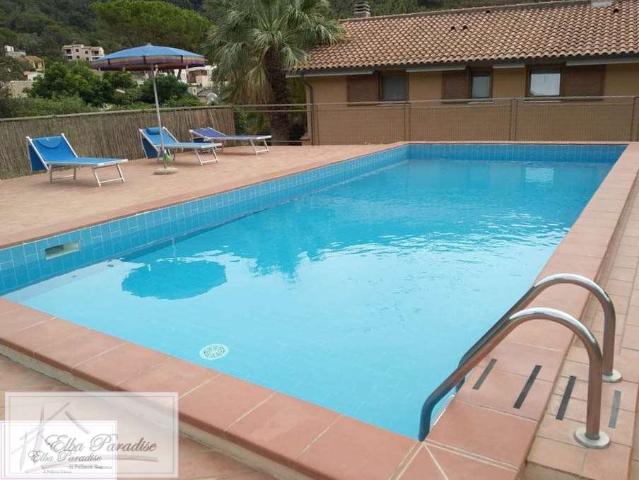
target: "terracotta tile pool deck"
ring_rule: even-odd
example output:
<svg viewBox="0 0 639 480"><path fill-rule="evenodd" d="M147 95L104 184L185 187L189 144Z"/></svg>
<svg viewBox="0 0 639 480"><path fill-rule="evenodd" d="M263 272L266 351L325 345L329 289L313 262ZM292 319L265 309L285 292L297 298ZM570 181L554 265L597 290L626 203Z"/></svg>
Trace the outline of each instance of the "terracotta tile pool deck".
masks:
<svg viewBox="0 0 639 480"><path fill-rule="evenodd" d="M632 448L639 372L639 293L634 284L639 254L639 207L636 219L632 214L636 202L633 190L639 168L639 144L630 144L540 274L570 272L601 280L610 291L620 313L616 361L625 381L605 387L602 428L611 435L613 444L605 450L587 450L571 442L572 429L584 421L584 357L569 331L546 322L532 322L515 330L483 363L496 359L494 371L479 390L473 387L483 365L476 369L432 430L427 440L422 443L270 390L67 322L0 298L0 353L77 388L179 392L183 433L250 466L282 478L355 479L514 479L526 474L528 478L628 478ZM235 152L222 154L219 164L202 167L183 157L178 174L169 178L153 176L150 161L138 161L126 166L127 184L94 188L89 182L90 172L83 172L83 182L49 185L43 175L0 182L1 205L0 246L14 244L110 219L269 179L376 151L389 146L329 147L281 147L259 157ZM563 285L543 293L533 305L559 308L579 318L588 318L596 332L601 330L601 319L583 290ZM555 421L556 401L570 374L578 378L564 421ZM536 364L539 374L524 403L517 409L512 404ZM609 429L610 396L616 389L622 392L617 428Z"/></svg>
<svg viewBox="0 0 639 480"><path fill-rule="evenodd" d="M270 476L256 471L244 465L187 438L181 437L179 442L179 479L184 480L212 480L216 479L233 480L274 480ZM74 389L61 382L18 364L3 356L0 356L0 412L4 417L4 392L36 391L41 392L53 392L70 391Z"/></svg>

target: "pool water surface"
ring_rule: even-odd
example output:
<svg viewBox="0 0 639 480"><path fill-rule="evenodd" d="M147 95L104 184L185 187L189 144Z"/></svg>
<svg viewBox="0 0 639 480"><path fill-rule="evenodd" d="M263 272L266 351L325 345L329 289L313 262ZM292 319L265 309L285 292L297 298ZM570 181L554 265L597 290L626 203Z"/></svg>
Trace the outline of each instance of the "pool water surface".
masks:
<svg viewBox="0 0 639 480"><path fill-rule="evenodd" d="M320 405L414 438L417 433L420 408L426 396L449 374L467 348L527 289L614 164L608 159L585 161L555 161L552 157L531 161L413 158L225 224L148 249L70 272L7 294L7 298L73 322L200 364Z"/></svg>

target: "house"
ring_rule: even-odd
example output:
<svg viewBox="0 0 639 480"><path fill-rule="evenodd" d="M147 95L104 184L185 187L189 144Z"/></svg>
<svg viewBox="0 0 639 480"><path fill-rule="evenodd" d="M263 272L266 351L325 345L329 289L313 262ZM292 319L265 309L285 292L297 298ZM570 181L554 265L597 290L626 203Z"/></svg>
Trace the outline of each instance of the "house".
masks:
<svg viewBox="0 0 639 480"><path fill-rule="evenodd" d="M86 46L82 44L73 44L69 45L63 45L62 50L63 56L68 61L76 60L87 61L92 61L98 59L105 55L104 49L100 46Z"/></svg>
<svg viewBox="0 0 639 480"><path fill-rule="evenodd" d="M26 52L20 50L16 50L15 47L9 45L5 45L4 47L3 45L3 50L4 56L20 59L26 55Z"/></svg>
<svg viewBox="0 0 639 480"><path fill-rule="evenodd" d="M25 97L33 85L33 81L44 74L45 65L43 59L39 57L31 55L27 55L24 51L17 50L12 46L6 45L3 50L4 55L15 59L25 64L25 70L23 73L23 79L17 80L13 80L6 82L8 93L10 97Z"/></svg>
<svg viewBox="0 0 639 480"><path fill-rule="evenodd" d="M321 46L311 50L308 62L292 74L302 78L306 85L309 103L320 104L343 104L352 110L364 105L368 109L366 115L374 115L371 105L384 109L380 102L427 102L431 105L499 103L497 99L512 98L531 100L556 101L570 97L594 102L602 97L639 96L639 0L571 0L517 5L474 8L377 17L368 15L369 10L356 1L359 17L342 21L345 38L336 44ZM337 132L344 126L332 115L333 129ZM352 125L353 118L343 114L344 121ZM316 115L312 120L322 122L321 115ZM398 135L390 135L389 140L395 140ZM384 116L392 113L384 110Z"/></svg>
<svg viewBox="0 0 639 480"><path fill-rule="evenodd" d="M211 65L203 65L205 66L187 68L176 71L176 73L181 81L189 85L189 93L200 98L203 103L214 103L217 98L212 77L212 74L215 69L215 67Z"/></svg>
<svg viewBox="0 0 639 480"><path fill-rule="evenodd" d="M30 69L29 73L34 72L43 72L45 68L44 60L38 56L30 55L26 55L22 57L21 56L20 60L28 64Z"/></svg>

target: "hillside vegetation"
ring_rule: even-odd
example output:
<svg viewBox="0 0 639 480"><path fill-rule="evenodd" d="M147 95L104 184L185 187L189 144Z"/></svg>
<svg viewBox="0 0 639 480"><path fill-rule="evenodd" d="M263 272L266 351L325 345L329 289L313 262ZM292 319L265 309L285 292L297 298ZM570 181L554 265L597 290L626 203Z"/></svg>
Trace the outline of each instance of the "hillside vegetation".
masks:
<svg viewBox="0 0 639 480"><path fill-rule="evenodd" d="M0 0L0 45L12 45L24 49L31 54L47 57L55 57L60 55L60 46L66 43L102 44L108 51L123 46L122 32L113 31L106 26L97 22L95 9L90 7L96 0ZM522 0L371 0L370 4L375 15L415 12L425 10L516 3ZM176 6L196 11L206 16L215 11L220 0L169 0ZM343 18L351 16L352 8L352 0L334 0L331 2L333 14L338 17ZM165 25L157 25L158 31L167 33L171 29ZM105 3L106 0L97 0L97 3Z"/></svg>

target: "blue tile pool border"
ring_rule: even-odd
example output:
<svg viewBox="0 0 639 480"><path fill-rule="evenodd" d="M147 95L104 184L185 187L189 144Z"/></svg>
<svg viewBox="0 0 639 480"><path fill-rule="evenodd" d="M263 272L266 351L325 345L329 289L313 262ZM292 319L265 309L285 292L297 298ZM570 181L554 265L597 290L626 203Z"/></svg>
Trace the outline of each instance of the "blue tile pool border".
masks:
<svg viewBox="0 0 639 480"><path fill-rule="evenodd" d="M406 144L377 152L251 185L148 211L36 240L0 249L0 295L79 268L164 243L172 239L196 233L273 206L394 164L409 159L423 159L529 161L543 159L580 162L601 161L615 163L627 145L561 145L517 144ZM76 243L80 248L47 259L46 250L60 245Z"/></svg>

